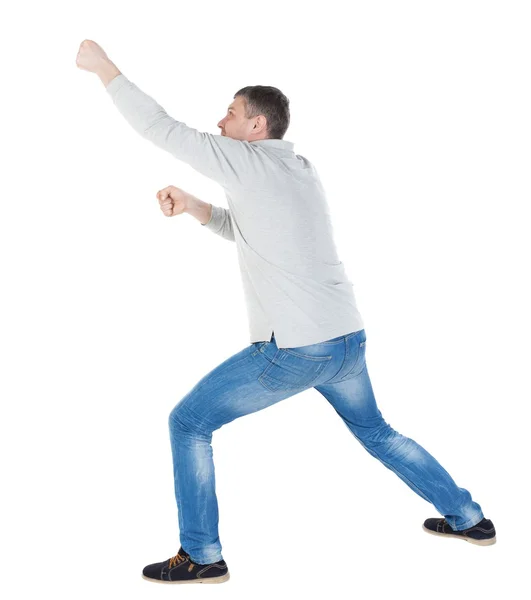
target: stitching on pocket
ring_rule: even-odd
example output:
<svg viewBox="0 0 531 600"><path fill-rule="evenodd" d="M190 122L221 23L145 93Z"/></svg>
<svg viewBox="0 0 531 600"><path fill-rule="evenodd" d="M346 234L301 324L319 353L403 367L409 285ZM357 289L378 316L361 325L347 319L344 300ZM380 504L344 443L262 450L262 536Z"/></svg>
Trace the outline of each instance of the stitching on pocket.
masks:
<svg viewBox="0 0 531 600"><path fill-rule="evenodd" d="M294 351L288 348L281 349L295 356L300 357L304 359L308 359L317 361L321 360L322 361L330 360L332 357L332 355L324 356L319 356L309 355L297 352Z"/></svg>
<svg viewBox="0 0 531 600"><path fill-rule="evenodd" d="M363 341L358 344L358 355L355 363L352 367L351 370L346 373L342 376L340 381L343 381L347 379L350 379L357 376L363 372L365 365L365 355L363 358L363 367L357 372L355 372L355 368L359 367L361 352L365 352L366 340Z"/></svg>
<svg viewBox="0 0 531 600"><path fill-rule="evenodd" d="M310 356L297 353L284 348L277 350L270 363L264 370L258 379L263 386L272 391L286 391L304 388L311 387L316 380L329 363L333 356ZM304 377L299 383L291 382L275 377L271 374L277 368L279 375L282 375L282 366L278 358L283 353L303 359L303 361L307 359L313 360L317 367L315 371L311 373L311 377L309 380L306 380L310 375L310 373L306 374L306 379Z"/></svg>

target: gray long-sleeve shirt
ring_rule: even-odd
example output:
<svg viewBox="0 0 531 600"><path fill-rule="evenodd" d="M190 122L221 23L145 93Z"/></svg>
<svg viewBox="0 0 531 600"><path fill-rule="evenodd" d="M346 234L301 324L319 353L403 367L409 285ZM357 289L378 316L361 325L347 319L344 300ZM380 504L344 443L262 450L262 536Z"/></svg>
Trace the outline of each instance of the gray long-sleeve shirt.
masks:
<svg viewBox="0 0 531 600"><path fill-rule="evenodd" d="M113 79L106 88L117 108L132 127L142 136L224 187L229 209L213 205L211 219L204 227L235 243L241 273L250 332L250 342L270 341L273 331L278 348L298 347L317 343L365 328L356 304L353 287L337 254L326 196L316 169L308 159L294 153L292 142L280 139L268 139L249 142L199 131L169 116L155 100L141 90L122 73Z"/></svg>

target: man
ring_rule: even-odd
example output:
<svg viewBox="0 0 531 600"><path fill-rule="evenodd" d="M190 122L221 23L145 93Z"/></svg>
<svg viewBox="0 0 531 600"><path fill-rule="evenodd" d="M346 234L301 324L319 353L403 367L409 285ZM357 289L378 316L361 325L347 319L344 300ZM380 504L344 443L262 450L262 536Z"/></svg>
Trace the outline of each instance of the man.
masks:
<svg viewBox="0 0 531 600"><path fill-rule="evenodd" d="M481 545L495 544L495 529L466 489L458 487L447 471L421 445L397 432L386 422L376 404L366 364L366 335L350 282L336 252L325 194L315 167L305 157L294 154L293 143L282 139L289 125L289 101L279 89L267 86L249 86L238 91L219 125L221 136L200 132L170 117L165 110L121 73L97 43L86 39L79 48L77 66L97 74L123 117L141 135L225 188L229 209L213 206L172 185L156 194L165 216L189 213L209 230L236 244L248 314L251 344L205 375L171 411L169 422L181 547L175 557L144 567L143 578L166 583L219 583L230 578L218 533L218 512L211 441L213 431L239 417L256 412L314 386L325 397L363 447L446 517L426 519L423 530Z"/></svg>

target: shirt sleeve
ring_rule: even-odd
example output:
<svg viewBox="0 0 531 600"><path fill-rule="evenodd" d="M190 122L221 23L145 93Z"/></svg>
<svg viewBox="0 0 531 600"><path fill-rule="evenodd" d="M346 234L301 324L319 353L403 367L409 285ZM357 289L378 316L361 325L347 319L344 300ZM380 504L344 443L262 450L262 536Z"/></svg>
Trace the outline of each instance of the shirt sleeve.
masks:
<svg viewBox="0 0 531 600"><path fill-rule="evenodd" d="M200 173L224 186L234 183L243 184L243 178L251 176L255 165L253 150L249 142L199 131L169 116L164 109L151 97L141 90L121 72L105 87L114 104L131 126L143 137L187 164Z"/></svg>
<svg viewBox="0 0 531 600"><path fill-rule="evenodd" d="M231 241L235 241L232 221L230 213L230 209L226 209L212 204L212 212L210 220L206 224L201 223L201 225L209 229L224 238Z"/></svg>

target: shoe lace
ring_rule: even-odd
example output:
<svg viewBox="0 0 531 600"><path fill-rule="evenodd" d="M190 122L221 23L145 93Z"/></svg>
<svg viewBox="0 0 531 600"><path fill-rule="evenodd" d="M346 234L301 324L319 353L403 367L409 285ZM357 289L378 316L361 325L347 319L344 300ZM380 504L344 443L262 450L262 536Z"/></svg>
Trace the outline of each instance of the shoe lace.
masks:
<svg viewBox="0 0 531 600"><path fill-rule="evenodd" d="M175 557L170 558L169 565L170 568L175 566L181 562L183 562L188 558L178 553L174 556Z"/></svg>

